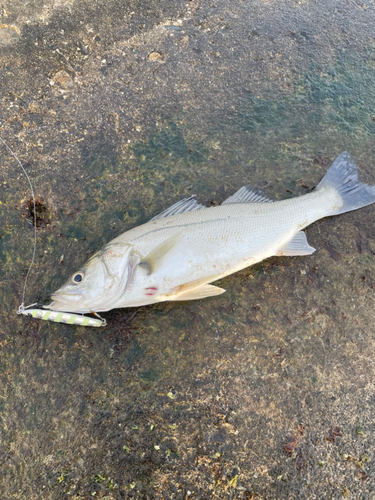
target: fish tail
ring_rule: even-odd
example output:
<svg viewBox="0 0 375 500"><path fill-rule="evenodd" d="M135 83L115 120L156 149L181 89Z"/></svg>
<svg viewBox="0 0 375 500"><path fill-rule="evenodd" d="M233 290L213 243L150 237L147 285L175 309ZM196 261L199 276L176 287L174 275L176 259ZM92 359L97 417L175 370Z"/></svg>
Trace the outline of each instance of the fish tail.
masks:
<svg viewBox="0 0 375 500"><path fill-rule="evenodd" d="M335 205L329 215L335 215L358 209L362 207L366 206L375 202L375 186L367 184L361 183L359 179L359 169L355 161L348 152L343 152L337 157L316 189L321 190L325 189L334 190L337 198L337 194L341 198L342 206Z"/></svg>

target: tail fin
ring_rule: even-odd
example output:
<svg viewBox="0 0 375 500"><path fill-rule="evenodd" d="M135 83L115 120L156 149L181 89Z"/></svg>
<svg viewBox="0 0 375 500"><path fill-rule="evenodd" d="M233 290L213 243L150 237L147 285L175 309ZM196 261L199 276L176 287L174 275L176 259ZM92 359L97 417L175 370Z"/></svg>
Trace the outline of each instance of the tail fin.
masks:
<svg viewBox="0 0 375 500"><path fill-rule="evenodd" d="M359 169L355 161L346 150L337 157L316 189L327 188L334 188L342 200L342 206L332 214L336 215L357 209L366 206L375 202L375 186L359 182Z"/></svg>

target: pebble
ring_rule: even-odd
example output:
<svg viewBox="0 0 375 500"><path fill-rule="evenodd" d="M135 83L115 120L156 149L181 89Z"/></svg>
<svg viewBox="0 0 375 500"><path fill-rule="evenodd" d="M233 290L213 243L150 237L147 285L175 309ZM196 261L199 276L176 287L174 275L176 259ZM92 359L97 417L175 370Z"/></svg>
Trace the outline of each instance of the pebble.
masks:
<svg viewBox="0 0 375 500"><path fill-rule="evenodd" d="M162 58L162 55L160 53L156 52L153 52L149 54L148 58L150 61L154 61Z"/></svg>
<svg viewBox="0 0 375 500"><path fill-rule="evenodd" d="M64 88L68 88L73 86L73 80L69 74L69 73L64 70L61 70L56 73L52 79L54 82L59 84Z"/></svg>
<svg viewBox="0 0 375 500"><path fill-rule="evenodd" d="M7 45L11 45L17 43L20 37L19 33L15 27L7 26L2 25L4 26L0 28L0 45L7 46Z"/></svg>
<svg viewBox="0 0 375 500"><path fill-rule="evenodd" d="M164 27L164 28L169 30L172 31L182 31L182 28L180 26L172 25L167 25L165 26Z"/></svg>

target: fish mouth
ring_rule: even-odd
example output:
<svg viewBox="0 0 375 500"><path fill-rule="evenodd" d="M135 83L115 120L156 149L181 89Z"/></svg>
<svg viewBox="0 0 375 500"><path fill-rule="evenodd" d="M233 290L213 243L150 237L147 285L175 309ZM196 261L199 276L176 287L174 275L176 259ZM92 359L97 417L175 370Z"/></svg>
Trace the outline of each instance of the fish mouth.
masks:
<svg viewBox="0 0 375 500"><path fill-rule="evenodd" d="M84 302L82 294L75 292L61 292L57 291L51 295L52 302L42 307L44 308L52 310L64 312L81 313L89 312L90 310Z"/></svg>

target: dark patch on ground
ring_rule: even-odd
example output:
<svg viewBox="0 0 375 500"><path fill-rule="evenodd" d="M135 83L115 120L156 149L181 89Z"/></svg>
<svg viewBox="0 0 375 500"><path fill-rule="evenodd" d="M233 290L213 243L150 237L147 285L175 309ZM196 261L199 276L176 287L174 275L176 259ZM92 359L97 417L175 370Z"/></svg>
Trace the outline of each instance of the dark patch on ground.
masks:
<svg viewBox="0 0 375 500"><path fill-rule="evenodd" d="M50 211L46 205L44 201L36 197L34 201L32 198L22 203L22 205L24 212L24 217L26 217L32 225L37 227L39 229L48 227L51 222L51 215Z"/></svg>

